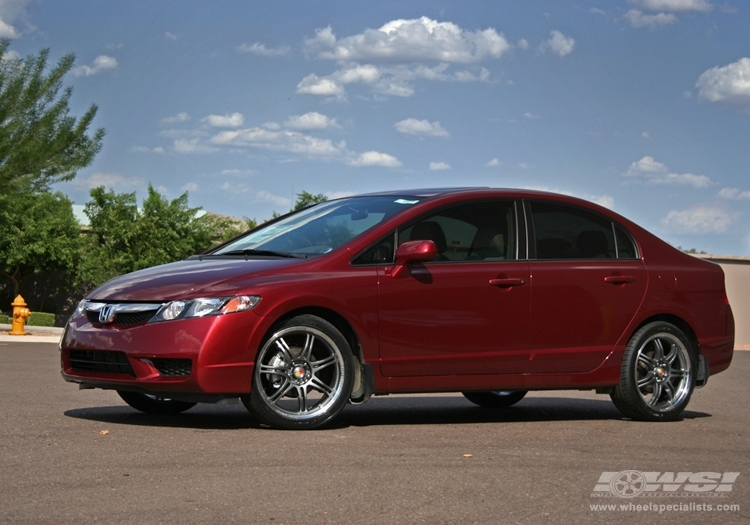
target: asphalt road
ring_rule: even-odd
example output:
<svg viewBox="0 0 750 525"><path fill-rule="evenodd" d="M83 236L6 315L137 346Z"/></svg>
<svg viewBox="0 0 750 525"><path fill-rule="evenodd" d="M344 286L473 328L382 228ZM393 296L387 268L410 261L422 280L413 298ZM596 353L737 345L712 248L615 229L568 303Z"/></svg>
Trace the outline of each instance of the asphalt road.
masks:
<svg viewBox="0 0 750 525"><path fill-rule="evenodd" d="M177 417L145 416L126 406L114 392L82 391L60 379L56 344L0 342L0 523L134 523L387 524L488 523L750 523L750 397L747 380L750 375L750 352L737 352L730 370L711 378L707 387L696 392L682 420L674 423L641 423L622 419L607 397L587 392L532 393L515 407L501 412L475 407L459 395L378 397L363 406L348 406L332 429L310 432L282 432L259 427L241 405L200 405ZM603 472L628 472L740 472L730 491L690 493L679 483L671 494L658 487L651 497L620 498L612 490L593 492ZM734 505L732 510L708 511L706 505ZM616 510L593 510L599 504L616 504ZM668 504L678 510L657 509Z"/></svg>

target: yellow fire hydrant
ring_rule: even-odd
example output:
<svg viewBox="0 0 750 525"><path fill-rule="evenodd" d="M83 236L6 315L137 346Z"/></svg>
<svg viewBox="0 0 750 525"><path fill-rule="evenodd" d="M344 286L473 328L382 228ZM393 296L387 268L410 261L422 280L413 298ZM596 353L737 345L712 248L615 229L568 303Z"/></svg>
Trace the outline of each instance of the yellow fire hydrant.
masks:
<svg viewBox="0 0 750 525"><path fill-rule="evenodd" d="M26 320L31 314L30 310L26 308L27 304L21 295L18 295L12 304L13 310L12 328L8 335L29 335L25 332L24 328Z"/></svg>

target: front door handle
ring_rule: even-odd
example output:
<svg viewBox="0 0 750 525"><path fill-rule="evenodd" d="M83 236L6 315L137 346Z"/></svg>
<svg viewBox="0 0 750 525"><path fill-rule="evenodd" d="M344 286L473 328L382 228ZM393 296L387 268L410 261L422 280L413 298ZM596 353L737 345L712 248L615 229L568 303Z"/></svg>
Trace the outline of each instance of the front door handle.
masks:
<svg viewBox="0 0 750 525"><path fill-rule="evenodd" d="M636 282L636 280L633 276L623 275L615 275L611 276L608 276L603 279L606 283L618 285L623 284L630 284Z"/></svg>
<svg viewBox="0 0 750 525"><path fill-rule="evenodd" d="M525 284L525 280L518 278L499 278L495 279L490 279L489 284L493 286L505 287L509 287L520 286Z"/></svg>

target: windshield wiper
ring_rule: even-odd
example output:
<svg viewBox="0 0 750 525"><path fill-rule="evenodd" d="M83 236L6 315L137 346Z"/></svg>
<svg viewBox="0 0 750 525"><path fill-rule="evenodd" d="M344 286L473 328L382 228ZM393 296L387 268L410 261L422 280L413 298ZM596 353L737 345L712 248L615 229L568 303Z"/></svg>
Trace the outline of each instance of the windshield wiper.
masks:
<svg viewBox="0 0 750 525"><path fill-rule="evenodd" d="M290 258L294 258L307 259L306 255L296 253L258 249L249 249L236 250L214 254L215 255L249 255L272 256Z"/></svg>

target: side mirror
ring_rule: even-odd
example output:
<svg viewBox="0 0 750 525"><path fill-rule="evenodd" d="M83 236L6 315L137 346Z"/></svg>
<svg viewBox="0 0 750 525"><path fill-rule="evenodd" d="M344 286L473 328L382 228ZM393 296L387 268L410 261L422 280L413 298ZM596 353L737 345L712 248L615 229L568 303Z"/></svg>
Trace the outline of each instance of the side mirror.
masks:
<svg viewBox="0 0 750 525"><path fill-rule="evenodd" d="M416 263L420 263L434 260L438 255L437 247L433 241L429 240L406 241L397 248L395 256L395 265L390 274L392 277L397 278L406 272L408 274L410 266Z"/></svg>

